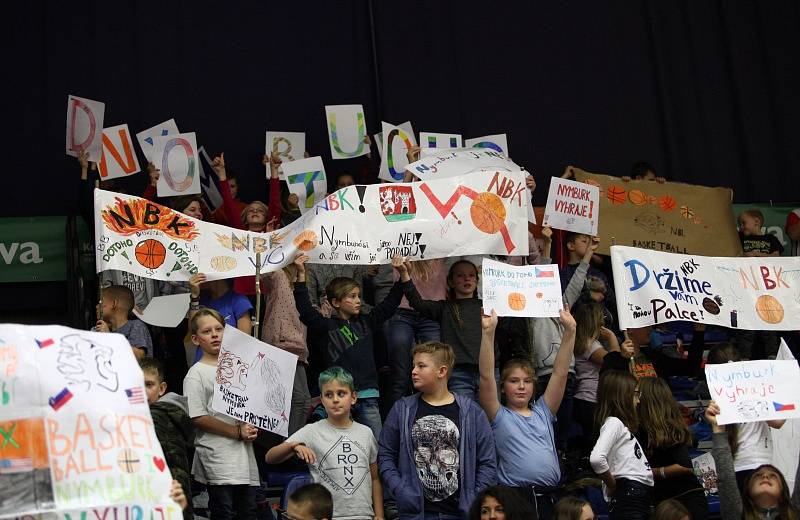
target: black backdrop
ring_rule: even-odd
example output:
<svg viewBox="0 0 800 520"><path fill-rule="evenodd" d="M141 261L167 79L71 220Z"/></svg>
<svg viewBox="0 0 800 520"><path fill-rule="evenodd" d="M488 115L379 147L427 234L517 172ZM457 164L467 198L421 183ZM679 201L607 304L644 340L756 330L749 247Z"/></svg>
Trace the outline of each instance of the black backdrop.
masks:
<svg viewBox="0 0 800 520"><path fill-rule="evenodd" d="M460 132L466 137L507 132L511 157L537 175L544 196L548 176L560 174L566 164L623 176L635 160L648 159L666 178L700 184L733 186L738 201L798 200L796 165L800 163L796 122L800 117L800 4L793 0L748 1L664 0L560 2L376 1L359 0L328 2L85 1L53 2L34 0L7 3L4 21L12 43L5 47L5 102L4 177L12 192L6 194L2 215L38 215L77 212L77 161L64 155L66 96L73 94L106 102L105 127L127 122L134 133L174 116L181 130L197 132L199 142L212 152L225 151L228 163L239 172L244 199L265 198L264 170L259 161L266 130L306 131L309 152L322 155L331 174L359 166L351 161L330 161L324 122L324 104L363 103L370 135L380 129L380 118L395 123L411 120L416 131ZM137 194L145 185L144 174L126 180L125 189Z"/></svg>

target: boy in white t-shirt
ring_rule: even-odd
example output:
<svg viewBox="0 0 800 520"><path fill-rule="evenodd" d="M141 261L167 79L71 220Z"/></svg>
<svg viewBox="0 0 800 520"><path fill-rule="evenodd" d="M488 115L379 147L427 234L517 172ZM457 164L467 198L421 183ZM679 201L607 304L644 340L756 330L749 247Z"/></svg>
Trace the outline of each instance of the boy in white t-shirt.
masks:
<svg viewBox="0 0 800 520"><path fill-rule="evenodd" d="M333 519L362 520L383 519L383 508L382 489L377 467L377 442L370 428L351 419L350 412L357 399L352 375L340 367L333 366L319 375L322 403L327 413L326 419L304 426L281 444L270 449L266 455L267 463L276 464L296 455L308 464L314 481L323 485L332 493L334 507Z"/></svg>

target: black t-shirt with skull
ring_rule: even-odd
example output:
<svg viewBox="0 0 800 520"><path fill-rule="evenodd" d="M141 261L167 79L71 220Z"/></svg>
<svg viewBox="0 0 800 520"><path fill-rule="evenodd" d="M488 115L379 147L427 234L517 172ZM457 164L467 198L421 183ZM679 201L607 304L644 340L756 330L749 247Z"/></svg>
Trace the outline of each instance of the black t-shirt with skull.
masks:
<svg viewBox="0 0 800 520"><path fill-rule="evenodd" d="M420 397L414 424L411 431L414 453L414 458L425 499L425 511L459 515L459 448L460 444L459 415L460 411L457 402L439 406L430 405Z"/></svg>

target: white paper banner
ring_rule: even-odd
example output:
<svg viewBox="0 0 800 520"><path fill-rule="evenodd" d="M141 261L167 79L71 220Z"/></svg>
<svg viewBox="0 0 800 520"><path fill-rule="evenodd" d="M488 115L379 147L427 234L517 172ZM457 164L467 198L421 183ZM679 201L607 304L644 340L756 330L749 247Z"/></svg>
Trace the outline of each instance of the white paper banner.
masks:
<svg viewBox="0 0 800 520"><path fill-rule="evenodd" d="M482 263L482 294L484 310L488 314L493 308L499 316L536 317L558 317L563 304L558 266L554 264L521 266L513 266L489 259L484 259Z"/></svg>
<svg viewBox="0 0 800 520"><path fill-rule="evenodd" d="M144 155L148 162L153 162L153 158L154 138L159 136L176 135L180 133L174 119L170 119L168 120L136 134L137 140Z"/></svg>
<svg viewBox="0 0 800 520"><path fill-rule="evenodd" d="M421 180L428 180L444 178L480 171L519 171L523 169L504 155L493 150L467 149L449 149L427 153L418 160L405 167ZM426 152L430 150L422 149Z"/></svg>
<svg viewBox="0 0 800 520"><path fill-rule="evenodd" d="M407 122L397 126L382 121L382 129L381 164L378 177L381 179L392 182L402 182L404 178L404 172L407 165L408 165L407 152L412 146L416 146L416 141L411 123Z"/></svg>
<svg viewBox="0 0 800 520"><path fill-rule="evenodd" d="M134 309L133 312L139 319L152 326L171 328L177 327L186 316L190 305L190 293L182 293L172 295L158 296L151 299L145 309L141 313Z"/></svg>
<svg viewBox="0 0 800 520"><path fill-rule="evenodd" d="M330 105L325 107L331 155L333 159L347 159L369 154L369 147L363 142L367 134L363 105Z"/></svg>
<svg viewBox="0 0 800 520"><path fill-rule="evenodd" d="M457 149L463 147L462 140L462 136L458 134L436 133L426 132L420 132L420 147L427 149L434 149L438 148L443 149Z"/></svg>
<svg viewBox="0 0 800 520"><path fill-rule="evenodd" d="M265 154L269 155L273 153L277 153L283 163L300 160L304 158L305 148L305 132L291 132L267 131L265 142Z"/></svg>
<svg viewBox="0 0 800 520"><path fill-rule="evenodd" d="M145 393L143 376L127 340L120 334L90 332L59 326L29 326L2 324L0 328L0 434L0 488L3 498L0 502L0 516L19 516L50 512L60 518L69 512L73 518L100 517L111 508L123 515L177 519L181 517L181 510L169 497L172 478L154 429Z"/></svg>
<svg viewBox="0 0 800 520"><path fill-rule="evenodd" d="M671 321L689 321L749 330L800 330L800 257L771 257L749 258L709 257L666 253L624 246L611 246L611 256L620 325L623 329L641 327Z"/></svg>
<svg viewBox="0 0 800 520"><path fill-rule="evenodd" d="M66 155L77 157L79 153L84 151L88 152L88 160L94 162L100 161L102 154L102 134L105 104L97 101L70 95L68 99L68 105L66 123Z"/></svg>
<svg viewBox="0 0 800 520"><path fill-rule="evenodd" d="M781 429L770 429L772 435L773 445L773 464L780 469L787 481L788 487L792 489L795 483L795 478L798 466L798 458L800 454L800 419L788 419ZM793 360L795 359L785 341L782 338L776 360Z"/></svg>
<svg viewBox="0 0 800 520"><path fill-rule="evenodd" d="M211 409L257 427L284 436L288 436L288 419L290 412L293 385L298 356L260 341L240 331L234 327L226 325L218 360L217 374Z"/></svg>
<svg viewBox="0 0 800 520"><path fill-rule="evenodd" d="M497 135L492 135L474 138L465 140L464 145L469 148L486 148L494 150L510 157L510 153L509 153L506 134L495 134Z"/></svg>
<svg viewBox="0 0 800 520"><path fill-rule="evenodd" d="M261 272L277 270L291 262L299 252L308 253L313 263L389 264L396 253L414 260L477 254L528 255L526 192L511 188L525 182L523 172L501 172L491 175L458 177L426 182L346 187L330 195L290 225L270 233L255 233L197 220L160 205L135 197L95 189L96 262L98 270L117 269L160 280L187 280L194 273L203 272L213 279L229 278L254 274L257 253L261 253Z"/></svg>
<svg viewBox="0 0 800 520"><path fill-rule="evenodd" d="M102 156L98 166L101 179L105 180L128 176L136 173L140 171L140 166L134 149L129 128L127 124L124 124L104 129L102 133Z"/></svg>
<svg viewBox="0 0 800 520"><path fill-rule="evenodd" d="M327 178L321 157L312 157L310 158L284 163L281 176L287 183L290 192L298 196L300 213L306 213L327 196Z"/></svg>
<svg viewBox="0 0 800 520"><path fill-rule="evenodd" d="M558 229L575 232L592 236L597 236L599 213L599 187L557 177L552 177L542 225Z"/></svg>
<svg viewBox="0 0 800 520"><path fill-rule="evenodd" d="M793 360L761 360L709 365L705 366L706 379L711 397L719 406L721 411L717 418L719 424L742 423L795 418L800 417L800 373L797 362Z"/></svg>
<svg viewBox="0 0 800 520"><path fill-rule="evenodd" d="M164 197L195 194L200 194L201 188L198 155L195 132L180 134L154 137L153 158L154 164L161 170L157 185L157 193L159 197Z"/></svg>

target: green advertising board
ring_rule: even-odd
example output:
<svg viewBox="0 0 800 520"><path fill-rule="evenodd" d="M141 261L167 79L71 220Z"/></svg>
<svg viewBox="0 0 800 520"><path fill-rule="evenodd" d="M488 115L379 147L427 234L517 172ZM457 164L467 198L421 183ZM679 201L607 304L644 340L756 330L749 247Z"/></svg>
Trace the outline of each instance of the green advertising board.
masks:
<svg viewBox="0 0 800 520"><path fill-rule="evenodd" d="M67 216L53 217L22 217L0 218L0 283L13 282L32 282L63 281L67 279L67 257L68 251L67 236ZM88 229L82 219L78 218L78 243L81 266L85 273L93 273L93 252Z"/></svg>
<svg viewBox="0 0 800 520"><path fill-rule="evenodd" d="M732 204L734 216L738 221L738 217L741 212L748 209L757 209L761 211L764 216L764 232L775 235L783 246L783 256L791 256L791 241L785 233L785 225L788 214L795 209L800 207L800 203L792 205L784 205L778 206L767 203L752 203L748 204Z"/></svg>

